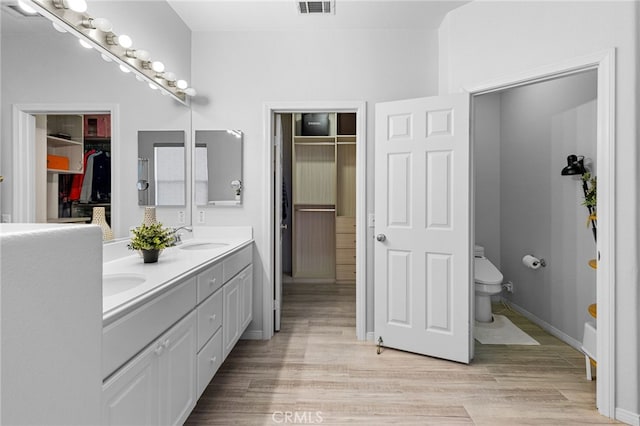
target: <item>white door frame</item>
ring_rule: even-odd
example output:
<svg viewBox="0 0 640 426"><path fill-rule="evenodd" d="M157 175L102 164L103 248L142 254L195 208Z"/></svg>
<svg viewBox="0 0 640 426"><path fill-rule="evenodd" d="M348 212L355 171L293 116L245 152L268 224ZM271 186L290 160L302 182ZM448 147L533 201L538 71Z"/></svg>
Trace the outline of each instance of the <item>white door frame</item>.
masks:
<svg viewBox="0 0 640 426"><path fill-rule="evenodd" d="M119 108L117 104L98 104L71 103L67 104L13 104L13 126L12 133L13 137L12 154L12 222L31 223L35 221L36 202L35 197L35 131L33 115L42 114L76 114L111 113L111 159L112 167L111 182L112 188L119 188L120 172L119 137ZM116 208L111 211L112 228L114 223L120 223L120 209ZM112 191L112 205L120 206L120 198L119 191Z"/></svg>
<svg viewBox="0 0 640 426"><path fill-rule="evenodd" d="M263 293L263 339L270 339L273 335L274 321L273 317L274 301L274 268L275 254L273 249L276 236L275 232L276 226L274 214L275 190L273 186L273 175L277 160L274 156L274 114L279 113L318 112L353 112L357 113L356 168L356 332L357 339L362 340L366 339L366 263L367 256L366 237L366 189L366 103L358 101L321 101L319 102L273 102L265 103L263 108L264 138L265 142L263 147L264 169L266 173L263 191L265 198L263 202L266 207L266 214L264 220L264 228L266 235L261 251L269 254L264 264L265 270ZM279 229L280 222L278 217L277 225Z"/></svg>
<svg viewBox="0 0 640 426"><path fill-rule="evenodd" d="M597 382L597 407L602 415L615 418L615 254L615 50L614 48L506 77L463 89L471 93L472 99L476 96L569 75L589 70L597 70L597 149L598 171L598 232L597 251L600 258L596 272L597 280L596 300L598 309L597 346L598 377Z"/></svg>

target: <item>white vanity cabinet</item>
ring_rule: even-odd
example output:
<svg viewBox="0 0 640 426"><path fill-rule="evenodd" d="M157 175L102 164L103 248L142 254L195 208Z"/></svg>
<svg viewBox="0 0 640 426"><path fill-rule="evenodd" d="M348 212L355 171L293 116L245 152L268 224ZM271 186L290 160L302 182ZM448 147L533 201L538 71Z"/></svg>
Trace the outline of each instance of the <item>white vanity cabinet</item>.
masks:
<svg viewBox="0 0 640 426"><path fill-rule="evenodd" d="M249 265L223 287L224 309L223 331L224 347L224 359L227 357L252 319L252 266Z"/></svg>
<svg viewBox="0 0 640 426"><path fill-rule="evenodd" d="M171 425L184 423L201 395L252 319L252 243L216 261L195 268L183 279L173 278L176 282L165 292L149 299L132 311L105 326L103 330L103 378L102 425Z"/></svg>
<svg viewBox="0 0 640 426"><path fill-rule="evenodd" d="M129 362L103 385L103 425L174 425L184 423L196 403L196 386L195 382L196 314L192 312L158 338L141 353Z"/></svg>

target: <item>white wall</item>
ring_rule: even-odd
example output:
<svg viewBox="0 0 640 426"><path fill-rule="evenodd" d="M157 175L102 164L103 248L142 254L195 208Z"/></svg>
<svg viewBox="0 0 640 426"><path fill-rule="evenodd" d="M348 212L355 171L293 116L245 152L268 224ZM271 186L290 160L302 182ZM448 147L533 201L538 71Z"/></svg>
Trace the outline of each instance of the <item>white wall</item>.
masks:
<svg viewBox="0 0 640 426"><path fill-rule="evenodd" d="M120 202L112 208L119 210L121 221L113 226L116 237L128 236L128 228L142 222L143 208L137 206L137 130L185 130L188 142L190 138L190 111L187 107L148 88L147 84L138 82L133 75L120 72L117 66L104 62L96 51L82 49L74 37L54 31L48 23L44 29L40 23L31 32L28 21L2 26L2 96L1 101L2 117L1 170L5 177L2 194L2 213L12 213L12 188L14 176L12 165L12 108L14 104L118 104L120 116L120 133L112 135L113 150L118 150L119 164L112 164L112 170L122 170L118 177L121 186L112 188L112 194L117 192ZM156 12L154 22L161 22L172 27L173 44L164 46L167 52L189 50L190 32L165 3L153 2ZM158 218L166 225L174 225L177 220L176 209L163 208L158 210ZM3 12L3 20L12 19ZM111 19L117 27L117 16ZM17 25L18 31L7 31ZM163 54L158 51L158 58Z"/></svg>
<svg viewBox="0 0 640 426"><path fill-rule="evenodd" d="M268 230L263 225L270 203L267 194L262 194L263 180L269 178L269 170L265 170L262 156L268 141L263 133L263 104L267 102L290 101L366 101L368 109L367 126L367 212L373 212L373 116L375 102L432 95L437 91L437 35L434 31L372 30L312 31L194 32L193 37L193 81L202 97L193 104L193 129L242 129L245 133L243 206L237 209L208 208L207 223L223 225L254 224L258 253L254 259L264 261L269 258ZM367 238L369 254L367 261L367 331L373 331L373 289L372 238ZM251 330L262 330L262 304L255 303ZM255 277L255 300L262 300L262 289L268 277Z"/></svg>
<svg viewBox="0 0 640 426"><path fill-rule="evenodd" d="M501 95L501 202L500 206L502 271L505 278L514 282L514 293L506 296L519 306L578 342L582 341L583 323L591 318L586 308L596 301L596 272L587 265L588 260L596 258L596 247L591 230L586 225L589 212L582 204L584 197L580 178L561 176L560 172L566 165L566 157L570 154L584 155L589 169L596 175L596 99L597 76L595 71L508 90ZM526 253L545 259L547 266L533 271L521 264L521 260Z"/></svg>
<svg viewBox="0 0 640 426"><path fill-rule="evenodd" d="M452 11L445 19L440 29L440 92L457 91L503 77L611 48L616 48L615 133L616 236L615 296L616 348L616 407L632 413L639 413L639 365L638 348L639 334L638 299L638 220L639 214L637 191L638 162L636 117L637 75L637 2L615 1L597 2L500 2L476 1Z"/></svg>

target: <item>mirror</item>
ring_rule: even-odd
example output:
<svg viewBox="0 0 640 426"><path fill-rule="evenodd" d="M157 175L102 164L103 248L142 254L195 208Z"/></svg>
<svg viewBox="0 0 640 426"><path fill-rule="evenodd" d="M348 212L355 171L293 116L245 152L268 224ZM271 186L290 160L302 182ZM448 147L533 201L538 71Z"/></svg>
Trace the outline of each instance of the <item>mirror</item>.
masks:
<svg viewBox="0 0 640 426"><path fill-rule="evenodd" d="M105 62L96 49L83 49L73 35L55 31L49 20L41 17L25 17L6 9L6 3L2 1L0 33L2 41L2 107L9 112L14 105L24 108L24 116L30 117L31 109L44 114L51 111L112 113L111 226L116 238L129 236L129 227L140 224L143 207L137 207L137 132L142 129L178 129L184 132L185 158L191 158L191 112L189 108L157 90L151 90L146 83L138 81L132 73L124 74L114 62ZM190 75L190 31L166 2L91 1L89 13L110 19L117 31L128 32L136 45L148 50L156 57L164 59L169 70L180 76ZM30 162L34 147L13 134L15 128L12 114L3 114L2 119L0 146L0 169L5 177L1 193L2 213L11 214L13 221L33 222L36 209L33 197L18 194L38 194L47 190L36 186L35 167ZM191 223L191 184L187 181L186 202L179 207L164 207L158 210L158 217L166 226L174 226ZM158 22L170 29L170 43L155 34L165 34L153 25ZM22 133L28 142L33 131L25 125ZM42 63L54 66L55 72L42 72ZM17 163L12 159L17 156L25 160ZM186 171L189 175L191 164L187 163ZM158 19L148 20L144 16L153 16ZM51 106L57 109L40 109Z"/></svg>
<svg viewBox="0 0 640 426"><path fill-rule="evenodd" d="M195 189L195 205L240 205L242 201L242 160L243 132L236 130L195 130L195 163L194 167Z"/></svg>
<svg viewBox="0 0 640 426"><path fill-rule="evenodd" d="M186 201L185 132L181 131L138 131L138 180L136 185L138 193L138 206L184 206Z"/></svg>

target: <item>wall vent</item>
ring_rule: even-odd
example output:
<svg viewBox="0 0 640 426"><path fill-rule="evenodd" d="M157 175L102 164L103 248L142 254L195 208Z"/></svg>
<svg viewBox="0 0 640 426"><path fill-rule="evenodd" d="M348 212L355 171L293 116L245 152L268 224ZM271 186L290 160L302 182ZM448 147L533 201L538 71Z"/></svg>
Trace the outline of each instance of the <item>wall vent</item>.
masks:
<svg viewBox="0 0 640 426"><path fill-rule="evenodd" d="M335 0L329 1L297 1L298 7L298 12L301 14L335 14Z"/></svg>

